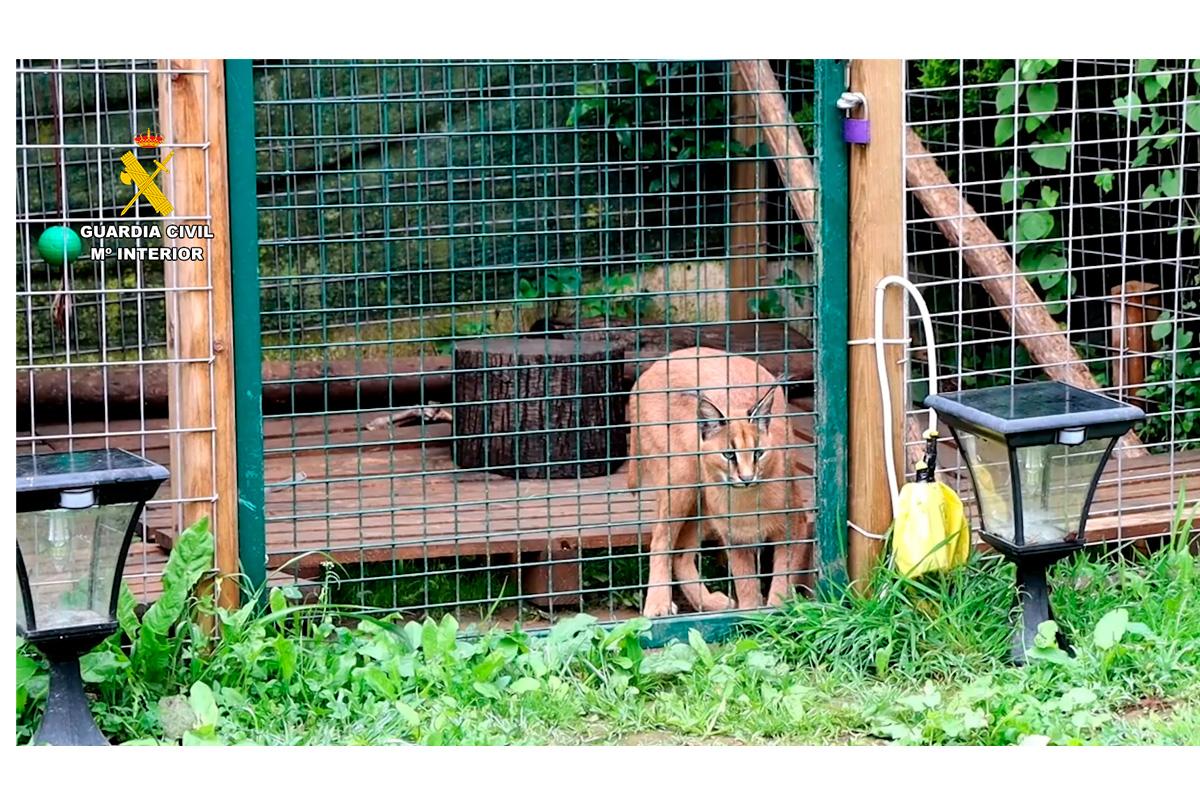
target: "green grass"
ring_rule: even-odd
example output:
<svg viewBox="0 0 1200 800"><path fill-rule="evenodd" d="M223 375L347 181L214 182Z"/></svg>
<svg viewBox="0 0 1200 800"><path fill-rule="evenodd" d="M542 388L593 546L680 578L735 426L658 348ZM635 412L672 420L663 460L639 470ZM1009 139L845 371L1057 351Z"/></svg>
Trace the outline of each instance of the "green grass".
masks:
<svg viewBox="0 0 1200 800"><path fill-rule="evenodd" d="M606 629L583 615L557 623L546 636L494 629L465 638L453 618L408 622L398 615L372 616L345 605L293 606L276 590L266 610L218 611L219 640L193 622L200 601L181 604L211 555L211 540L205 530L182 537L171 558L176 567L164 586L169 608L149 612L141 622L123 612L124 643L115 638L85 659L84 670L100 725L116 742L186 743L669 744L673 743L1200 744L1200 605L1196 559L1182 537L1149 555L1084 554L1057 567L1052 576L1057 619L1076 647L1074 657L1047 646L1023 669L1006 664L1012 591L1011 566L977 557L955 574L910 582L881 570L869 599L850 596L805 601L743 623L734 639L712 646L696 635L654 651L642 646L647 623L636 619ZM18 644L18 733L23 742L36 727L46 692L44 668L34 652Z"/></svg>

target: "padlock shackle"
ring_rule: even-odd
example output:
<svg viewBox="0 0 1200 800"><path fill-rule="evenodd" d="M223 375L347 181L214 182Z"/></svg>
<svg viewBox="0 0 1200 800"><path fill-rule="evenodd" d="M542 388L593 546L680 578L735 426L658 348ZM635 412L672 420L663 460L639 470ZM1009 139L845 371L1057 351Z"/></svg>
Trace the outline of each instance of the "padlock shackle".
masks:
<svg viewBox="0 0 1200 800"><path fill-rule="evenodd" d="M865 95L860 92L854 92L846 91L841 94L836 102L837 107L845 112L849 118L854 109L861 106L862 110L862 119L869 119L869 110L868 101Z"/></svg>

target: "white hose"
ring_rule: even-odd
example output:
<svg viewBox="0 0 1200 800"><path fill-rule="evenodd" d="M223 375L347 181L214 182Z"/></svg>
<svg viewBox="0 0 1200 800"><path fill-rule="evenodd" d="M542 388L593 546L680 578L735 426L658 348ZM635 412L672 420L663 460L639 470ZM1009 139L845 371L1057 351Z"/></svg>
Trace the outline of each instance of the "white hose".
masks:
<svg viewBox="0 0 1200 800"><path fill-rule="evenodd" d="M937 393L937 366L932 321L926 304L921 294L913 284L903 277L893 275L882 278L875 286L874 331L873 339L875 350L877 371L881 394L883 417L883 437L887 476L891 495L893 519L898 511L899 489L895 461L895 450L893 446L892 409L889 384L886 371L884 349L883 324L884 298L888 286L897 285L904 289L915 302L923 323L929 375L929 396ZM928 409L928 429L936 429L936 415L933 409Z"/></svg>

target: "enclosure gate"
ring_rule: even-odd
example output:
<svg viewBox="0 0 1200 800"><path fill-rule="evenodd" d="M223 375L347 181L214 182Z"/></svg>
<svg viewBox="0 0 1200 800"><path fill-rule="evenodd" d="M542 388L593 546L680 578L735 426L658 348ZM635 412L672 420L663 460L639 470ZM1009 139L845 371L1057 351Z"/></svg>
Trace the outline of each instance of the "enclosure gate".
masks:
<svg viewBox="0 0 1200 800"><path fill-rule="evenodd" d="M820 546L807 570L838 582L844 573L846 384L846 159L836 99L846 86L843 62L260 62L226 61L233 270L241 560L250 581L327 588L334 599L419 614L452 610L462 618L532 621L575 610L610 620L637 614L645 584L654 495L626 488L626 397L637 375L670 350L702 345L747 355L778 376L790 372L788 417L808 533ZM700 552L701 571L714 589L729 577L712 548Z"/></svg>

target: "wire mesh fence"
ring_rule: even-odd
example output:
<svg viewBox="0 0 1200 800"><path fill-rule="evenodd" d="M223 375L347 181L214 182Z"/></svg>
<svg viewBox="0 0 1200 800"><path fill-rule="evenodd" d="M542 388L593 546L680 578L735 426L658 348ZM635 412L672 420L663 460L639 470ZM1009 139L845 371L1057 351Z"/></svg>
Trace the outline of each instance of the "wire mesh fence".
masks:
<svg viewBox="0 0 1200 800"><path fill-rule="evenodd" d="M818 255L778 178L755 114L756 96L732 75L729 62L399 61L376 62L274 61L253 64L263 385L266 558L270 569L303 585L328 585L335 599L418 615L455 609L462 617L531 622L571 610L616 619L660 603L663 564L694 587L676 595L677 610L710 611L758 605L818 570L809 550L817 507L814 470L822 417L813 399ZM815 152L814 62L775 62L774 77L809 153ZM655 368L668 353L693 347L692 358ZM704 399L676 392L662 405L664 386L698 390ZM704 495L699 486L717 476L723 484ZM783 541L773 559L766 538Z"/></svg>
<svg viewBox="0 0 1200 800"><path fill-rule="evenodd" d="M1040 379L1049 371L1083 364L1078 377L1112 396L1142 406L1148 417L1135 431L1138 440L1119 447L1101 481L1088 527L1090 541L1125 541L1166 531L1181 490L1194 498L1200 486L1197 450L1200 410L1196 347L1196 294L1200 269L1200 61L1153 59L1109 60L925 60L906 61L907 166L906 254L909 277L920 286L933 315L942 392ZM1071 359L1039 364L1014 333L1014 315L1035 330L1026 341L1066 336ZM908 348L910 393L918 399L926 389L927 369L921 348ZM969 495L971 487L961 460L952 451L943 458L947 481ZM931 202L929 187L952 188L955 202ZM963 231L980 221L983 227L952 241L944 229ZM991 258L1009 278L988 279ZM924 168L924 184L914 186L914 168ZM926 149L943 174L930 173ZM915 422L907 437L914 445L920 436Z"/></svg>
<svg viewBox="0 0 1200 800"><path fill-rule="evenodd" d="M170 377L186 361L176 356L167 321L179 290L172 288L173 261L164 261L165 225L178 217L164 218L122 175L132 168L121 159L152 156L134 142L139 133L162 130L160 85L171 85L156 60L20 60L16 65L17 446L19 452L53 452L118 447L168 465L180 435L212 438L213 428L185 429L171 408ZM126 563L126 577L137 598L145 600L156 594L167 554L155 544L156 532L180 528L185 504L211 509L213 494L189 495L177 486L166 485L149 505ZM38 249L39 237L56 226L67 226L82 237L77 257L54 256L54 245L63 250L64 233L50 242L49 258ZM208 147L207 141L168 141L158 155ZM168 169L154 179L167 195L172 194L175 175Z"/></svg>

